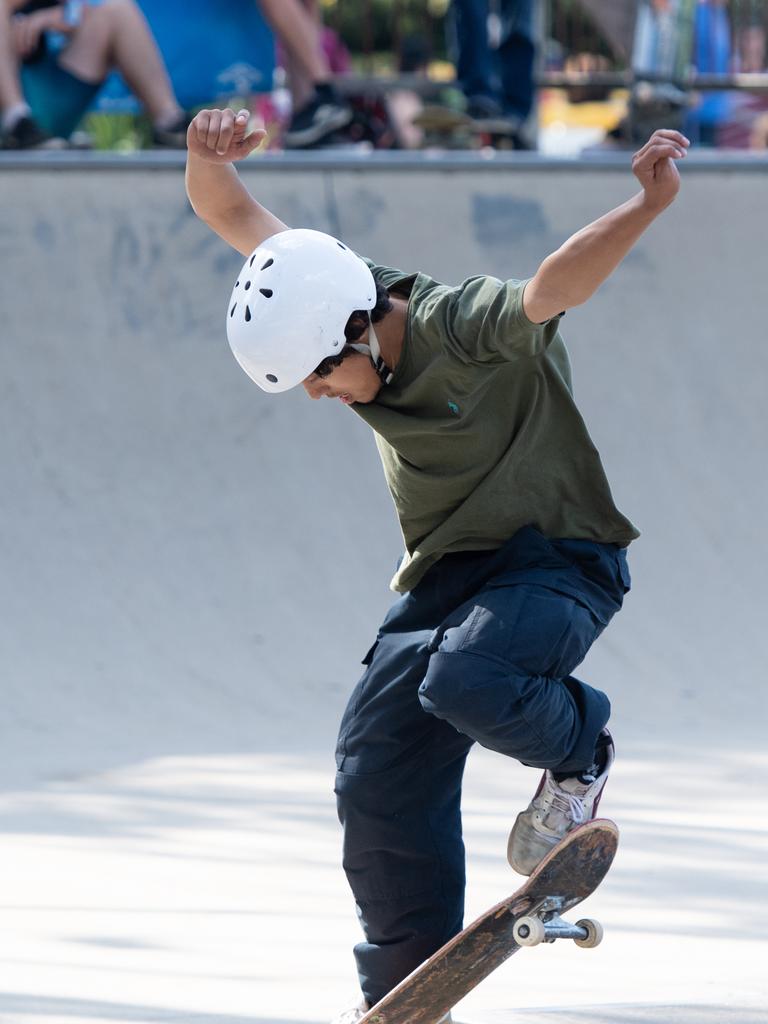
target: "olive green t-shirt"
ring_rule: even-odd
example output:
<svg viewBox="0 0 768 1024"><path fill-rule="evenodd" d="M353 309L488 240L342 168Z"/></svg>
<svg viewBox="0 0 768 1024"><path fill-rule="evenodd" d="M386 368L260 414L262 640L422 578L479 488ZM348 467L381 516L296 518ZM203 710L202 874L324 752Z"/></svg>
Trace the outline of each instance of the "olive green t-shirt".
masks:
<svg viewBox="0 0 768 1024"><path fill-rule="evenodd" d="M401 593L412 589L431 566L448 552L497 549L524 525L533 525L547 537L588 539L625 546L640 534L615 507L600 458L573 399L568 355L559 331L559 316L540 326L529 321L522 307L524 282L477 275L452 288L421 274L409 275L367 262L377 280L393 292L409 296L403 351L390 383L382 387L374 402L350 406L373 429L404 538L406 554L390 586Z"/></svg>

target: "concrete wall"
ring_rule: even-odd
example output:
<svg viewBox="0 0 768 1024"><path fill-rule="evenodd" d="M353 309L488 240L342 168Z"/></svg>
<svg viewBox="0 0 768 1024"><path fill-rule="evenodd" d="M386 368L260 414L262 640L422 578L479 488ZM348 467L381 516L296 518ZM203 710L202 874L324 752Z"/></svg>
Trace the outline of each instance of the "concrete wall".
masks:
<svg viewBox="0 0 768 1024"><path fill-rule="evenodd" d="M310 403L302 392L271 399L252 385L229 354L223 328L226 298L241 260L196 220L185 200L181 165L57 166L34 160L0 166L2 344L0 348L0 559L0 644L10 760L21 775L110 765L151 755L261 749L328 749L358 662L390 600L387 584L399 552L399 535L371 437L355 416L336 403ZM590 303L567 314L564 329L574 363L576 393L607 468L618 504L644 532L631 554L636 589L589 659L584 673L613 696L617 726L634 742L744 745L765 728L764 601L768 354L763 309L768 225L765 166L725 167L690 161L680 197ZM329 230L371 258L454 282L477 271L523 278L568 235L635 192L626 165L560 166L508 162L273 161L250 165L243 175L256 196L290 224Z"/></svg>

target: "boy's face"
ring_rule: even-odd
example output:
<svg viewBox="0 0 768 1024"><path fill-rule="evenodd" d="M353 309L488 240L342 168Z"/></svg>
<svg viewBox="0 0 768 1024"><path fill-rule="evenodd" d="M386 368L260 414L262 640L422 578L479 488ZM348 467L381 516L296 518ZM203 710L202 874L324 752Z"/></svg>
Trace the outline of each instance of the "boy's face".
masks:
<svg viewBox="0 0 768 1024"><path fill-rule="evenodd" d="M303 387L311 399L319 399L323 397L336 398L345 404L368 403L374 400L381 387L382 383L373 366L369 357L361 353L353 352L326 377L320 378L314 373L303 381Z"/></svg>

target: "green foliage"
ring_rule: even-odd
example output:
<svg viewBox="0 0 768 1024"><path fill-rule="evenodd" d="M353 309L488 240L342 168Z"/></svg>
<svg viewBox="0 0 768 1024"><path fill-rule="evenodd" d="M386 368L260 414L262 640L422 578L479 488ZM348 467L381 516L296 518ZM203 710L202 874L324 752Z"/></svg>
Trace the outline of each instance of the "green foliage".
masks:
<svg viewBox="0 0 768 1024"><path fill-rule="evenodd" d="M338 0L323 5L324 21L337 31L354 56L373 53L392 54L390 66L397 67L397 54L392 52L404 38L414 35L423 37L429 48L432 59L441 59L446 57L446 14L448 3L444 0Z"/></svg>
<svg viewBox="0 0 768 1024"><path fill-rule="evenodd" d="M105 113L93 113L86 116L81 127L91 137L94 150L109 150L127 152L150 147L151 143L151 127L148 119L141 115Z"/></svg>

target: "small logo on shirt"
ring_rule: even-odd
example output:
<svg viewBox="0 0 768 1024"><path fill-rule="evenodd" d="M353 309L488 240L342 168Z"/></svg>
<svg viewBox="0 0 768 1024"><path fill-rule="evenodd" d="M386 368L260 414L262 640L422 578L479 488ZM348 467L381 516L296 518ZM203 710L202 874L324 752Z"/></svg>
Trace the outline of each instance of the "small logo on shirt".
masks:
<svg viewBox="0 0 768 1024"><path fill-rule="evenodd" d="M461 412L460 408L457 403L449 400L448 406L450 413L454 416L460 416Z"/></svg>

